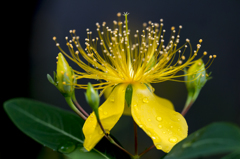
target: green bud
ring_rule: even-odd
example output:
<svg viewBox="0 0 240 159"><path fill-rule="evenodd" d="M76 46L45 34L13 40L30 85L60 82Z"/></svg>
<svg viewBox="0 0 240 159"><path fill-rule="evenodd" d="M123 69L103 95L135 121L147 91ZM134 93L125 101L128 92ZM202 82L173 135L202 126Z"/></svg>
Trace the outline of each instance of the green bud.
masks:
<svg viewBox="0 0 240 159"><path fill-rule="evenodd" d="M125 96L125 100L129 108L131 105L132 97L133 89L131 84L129 84L126 89Z"/></svg>
<svg viewBox="0 0 240 159"><path fill-rule="evenodd" d="M86 92L85 95L87 102L91 108L92 108L96 115L99 120L99 118L98 109L100 100L99 96L98 91L95 90L91 84L92 83L88 83L88 87Z"/></svg>
<svg viewBox="0 0 240 159"><path fill-rule="evenodd" d="M193 104L193 103L197 98L199 94L201 89L205 84L209 78L206 72L205 65L201 58L200 60L195 61L195 63L194 64L190 66L188 70L185 69L185 82L188 92L188 96L185 106L185 110L187 106L188 107Z"/></svg>
<svg viewBox="0 0 240 159"><path fill-rule="evenodd" d="M205 84L208 78L206 73L204 61L203 63L202 59L198 59L200 60L195 61L195 63L191 66L190 67L186 72L187 76L185 76L185 81L188 91L192 91L197 92L195 91L200 91L200 90Z"/></svg>
<svg viewBox="0 0 240 159"><path fill-rule="evenodd" d="M57 65L57 69L56 74L54 71L54 80L48 73L47 77L50 83L51 83L56 86L63 95L65 97L71 97L74 93L74 89L75 89L74 85L76 84L76 80L75 75L72 69L69 65L68 63L62 54L63 53L59 53L57 58L58 60Z"/></svg>

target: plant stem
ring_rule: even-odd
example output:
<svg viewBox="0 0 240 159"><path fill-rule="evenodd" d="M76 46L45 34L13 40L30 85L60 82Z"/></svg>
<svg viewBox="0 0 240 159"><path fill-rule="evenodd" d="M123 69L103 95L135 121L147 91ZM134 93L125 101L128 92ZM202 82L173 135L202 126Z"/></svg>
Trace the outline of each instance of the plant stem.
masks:
<svg viewBox="0 0 240 159"><path fill-rule="evenodd" d="M73 100L74 103L81 112L87 117L90 115L80 106L80 104L76 101L78 100Z"/></svg>
<svg viewBox="0 0 240 159"><path fill-rule="evenodd" d="M99 118L97 118L97 121L100 127L105 135L108 135L103 127Z"/></svg>
<svg viewBox="0 0 240 159"><path fill-rule="evenodd" d="M134 141L135 151L135 155L138 155L138 138L137 129L137 125L135 121L133 119L134 129Z"/></svg>
<svg viewBox="0 0 240 159"><path fill-rule="evenodd" d="M184 117L188 111L191 107L193 103L194 102L190 102L188 106L185 107L181 113Z"/></svg>
<svg viewBox="0 0 240 159"><path fill-rule="evenodd" d="M150 150L156 146L154 145L151 146L144 151L140 154L138 155L140 156L144 155L146 153Z"/></svg>
<svg viewBox="0 0 240 159"><path fill-rule="evenodd" d="M86 118L76 107L73 103L71 97L65 97L65 99L68 104L71 108L73 110L84 120L86 120Z"/></svg>

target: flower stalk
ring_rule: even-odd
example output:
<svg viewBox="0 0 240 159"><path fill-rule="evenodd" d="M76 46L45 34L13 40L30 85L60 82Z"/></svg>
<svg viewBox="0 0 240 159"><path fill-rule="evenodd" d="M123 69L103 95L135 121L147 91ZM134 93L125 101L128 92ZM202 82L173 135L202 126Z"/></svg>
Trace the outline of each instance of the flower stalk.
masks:
<svg viewBox="0 0 240 159"><path fill-rule="evenodd" d="M88 118L85 116L77 109L72 100L71 97L65 97L65 99L67 103L71 108L74 112L75 112L84 120L86 120Z"/></svg>
<svg viewBox="0 0 240 159"><path fill-rule="evenodd" d="M134 141L135 151L135 155L138 155L138 138L137 129L137 125L135 121L133 121L134 133Z"/></svg>
<svg viewBox="0 0 240 159"><path fill-rule="evenodd" d="M151 146L145 150L141 153L139 154L139 158L140 157L149 151L156 146L154 145Z"/></svg>

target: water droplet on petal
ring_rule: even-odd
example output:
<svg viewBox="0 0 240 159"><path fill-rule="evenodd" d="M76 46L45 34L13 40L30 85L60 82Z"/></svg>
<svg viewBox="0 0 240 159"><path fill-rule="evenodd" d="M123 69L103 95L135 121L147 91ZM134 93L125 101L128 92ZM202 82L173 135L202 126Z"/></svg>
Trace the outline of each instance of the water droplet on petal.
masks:
<svg viewBox="0 0 240 159"><path fill-rule="evenodd" d="M140 124L139 127L142 128L144 126Z"/></svg>
<svg viewBox="0 0 240 159"><path fill-rule="evenodd" d="M100 129L99 134L102 135L103 133L102 129L101 131Z"/></svg>
<svg viewBox="0 0 240 159"><path fill-rule="evenodd" d="M150 136L151 136L151 132L150 131L146 131L146 133Z"/></svg>
<svg viewBox="0 0 240 159"><path fill-rule="evenodd" d="M162 149L162 148L161 144L156 144L156 148L158 149Z"/></svg>
<svg viewBox="0 0 240 159"><path fill-rule="evenodd" d="M162 117L157 117L156 120L158 121L162 121Z"/></svg>
<svg viewBox="0 0 240 159"><path fill-rule="evenodd" d="M113 96L112 98L111 96L110 101L113 102L115 101Z"/></svg>
<svg viewBox="0 0 240 159"><path fill-rule="evenodd" d="M176 143L178 140L178 138L173 136L174 137L170 137L169 140L171 143Z"/></svg>
<svg viewBox="0 0 240 159"><path fill-rule="evenodd" d="M158 125L158 129L159 127L161 130L162 126L163 125Z"/></svg>
<svg viewBox="0 0 240 159"><path fill-rule="evenodd" d="M67 142L59 146L58 151L62 153L70 153L75 150L76 146L73 142Z"/></svg>
<svg viewBox="0 0 240 159"><path fill-rule="evenodd" d="M151 119L150 118L146 120L150 121L148 122L151 122Z"/></svg>
<svg viewBox="0 0 240 159"><path fill-rule="evenodd" d="M151 138L154 140L157 138L153 136Z"/></svg>
<svg viewBox="0 0 240 159"><path fill-rule="evenodd" d="M103 114L106 115L108 114L105 110Z"/></svg>
<svg viewBox="0 0 240 159"><path fill-rule="evenodd" d="M144 97L143 100L144 103L148 103L149 101L147 97Z"/></svg>
<svg viewBox="0 0 240 159"><path fill-rule="evenodd" d="M179 122L180 120L179 115L180 117L180 114L176 112L170 116L171 120L175 122Z"/></svg>

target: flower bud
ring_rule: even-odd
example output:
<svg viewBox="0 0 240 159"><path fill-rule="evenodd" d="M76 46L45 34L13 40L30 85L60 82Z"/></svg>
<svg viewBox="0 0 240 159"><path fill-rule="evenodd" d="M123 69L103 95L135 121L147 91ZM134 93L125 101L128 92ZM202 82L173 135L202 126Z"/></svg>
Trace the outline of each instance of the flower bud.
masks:
<svg viewBox="0 0 240 159"><path fill-rule="evenodd" d="M99 119L98 109L100 100L98 93L99 92L95 90L91 84L92 83L88 83L88 87L86 92L85 95L87 102L91 108L92 108L95 113L97 118Z"/></svg>
<svg viewBox="0 0 240 159"><path fill-rule="evenodd" d="M201 58L200 60L195 61L195 63L191 66L190 67L186 72L187 76L185 76L185 81L188 91L192 92L196 92L201 90L201 89L205 84L207 80L206 72L205 67L205 65Z"/></svg>
<svg viewBox="0 0 240 159"><path fill-rule="evenodd" d="M50 75L47 75L48 80L58 88L61 93L62 93L64 97L70 97L73 95L74 91L74 85L76 84L76 80L75 75L72 69L69 65L65 58L64 57L60 52L58 55L57 69L56 74L54 71L54 80L52 79Z"/></svg>
<svg viewBox="0 0 240 159"><path fill-rule="evenodd" d="M188 70L185 69L185 83L188 91L188 95L186 103L184 108L182 112L183 116L184 115L194 102L197 98L199 94L201 89L205 84L206 82L209 78L207 74L206 73L205 65L201 58L200 60L195 61L195 63L194 64L190 66Z"/></svg>

